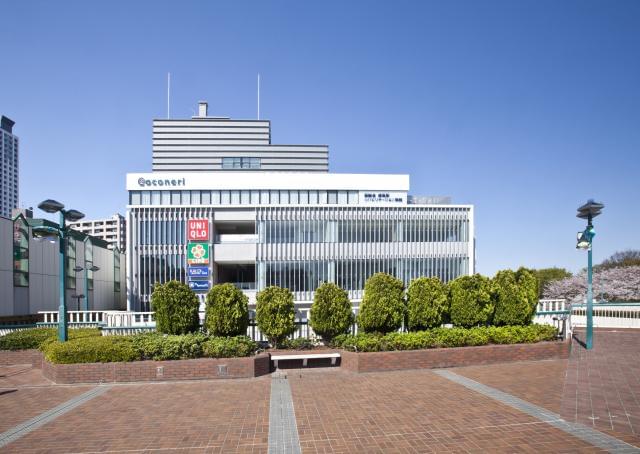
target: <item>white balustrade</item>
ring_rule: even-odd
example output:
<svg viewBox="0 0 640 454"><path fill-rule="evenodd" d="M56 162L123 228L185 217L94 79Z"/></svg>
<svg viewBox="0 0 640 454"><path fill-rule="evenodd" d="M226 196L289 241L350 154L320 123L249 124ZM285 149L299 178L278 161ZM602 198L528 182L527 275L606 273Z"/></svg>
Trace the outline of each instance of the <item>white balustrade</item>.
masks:
<svg viewBox="0 0 640 454"><path fill-rule="evenodd" d="M103 323L105 311L67 311L67 320L68 324L99 325ZM43 315L43 323L48 324L55 324L59 323L59 315L58 311L39 311L38 313Z"/></svg>
<svg viewBox="0 0 640 454"><path fill-rule="evenodd" d="M596 328L640 328L640 303L621 303L611 304L601 303L593 305L593 326ZM586 326L586 305L573 305L571 318L573 326L583 327Z"/></svg>
<svg viewBox="0 0 640 454"><path fill-rule="evenodd" d="M104 322L105 326L109 328L121 327L132 328L155 327L155 323L154 312L137 312L115 311L105 311Z"/></svg>

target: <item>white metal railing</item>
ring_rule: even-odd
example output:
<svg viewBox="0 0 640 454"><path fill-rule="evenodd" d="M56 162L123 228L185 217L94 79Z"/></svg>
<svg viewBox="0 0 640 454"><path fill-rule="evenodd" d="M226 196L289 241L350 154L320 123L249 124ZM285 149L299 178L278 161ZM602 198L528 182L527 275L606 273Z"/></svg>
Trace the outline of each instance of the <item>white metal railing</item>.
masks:
<svg viewBox="0 0 640 454"><path fill-rule="evenodd" d="M215 236L215 244L228 243L257 243L258 239L258 234L220 234Z"/></svg>
<svg viewBox="0 0 640 454"><path fill-rule="evenodd" d="M553 312L568 311L568 305L566 299L540 299L536 309L536 313L544 313Z"/></svg>
<svg viewBox="0 0 640 454"><path fill-rule="evenodd" d="M104 326L108 328L134 328L155 327L155 323L154 312L137 312L115 311L106 311L104 318Z"/></svg>
<svg viewBox="0 0 640 454"><path fill-rule="evenodd" d="M70 324L74 324L99 325L103 323L105 311L67 311L67 322ZM59 321L59 315L58 311L39 311L38 314L43 314L43 323L48 324L57 324Z"/></svg>
<svg viewBox="0 0 640 454"><path fill-rule="evenodd" d="M636 303L627 303L629 304L620 303L610 304L603 303L599 304L594 304L593 311L593 326L596 328L640 328L640 304ZM581 304L572 306L571 320L574 327L581 327L586 326L586 305Z"/></svg>

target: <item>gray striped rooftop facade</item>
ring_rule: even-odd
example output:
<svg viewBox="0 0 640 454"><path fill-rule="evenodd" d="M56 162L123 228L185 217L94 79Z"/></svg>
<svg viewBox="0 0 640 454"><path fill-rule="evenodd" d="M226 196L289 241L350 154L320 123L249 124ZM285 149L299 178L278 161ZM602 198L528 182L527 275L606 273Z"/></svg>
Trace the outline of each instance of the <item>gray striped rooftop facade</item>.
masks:
<svg viewBox="0 0 640 454"><path fill-rule="evenodd" d="M234 170L249 171L286 171L309 172L328 172L328 145L285 145L271 144L271 133L270 122L265 120L233 120L226 118L204 117L195 117L187 120L158 119L153 121L153 171L210 172Z"/></svg>

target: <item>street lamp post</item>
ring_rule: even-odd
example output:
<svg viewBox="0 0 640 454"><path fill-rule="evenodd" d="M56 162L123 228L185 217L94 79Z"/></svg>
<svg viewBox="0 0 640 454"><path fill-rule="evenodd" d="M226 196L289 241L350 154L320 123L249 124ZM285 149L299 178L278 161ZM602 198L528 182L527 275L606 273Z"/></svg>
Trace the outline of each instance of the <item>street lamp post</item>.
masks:
<svg viewBox="0 0 640 454"><path fill-rule="evenodd" d="M68 327L67 312L65 294L65 259L66 253L65 249L67 233L65 222L67 219L73 222L83 218L84 214L76 210L65 210L63 204L54 200L48 199L39 204L38 208L48 213L53 213L60 212L59 228L45 227L34 229L34 234L38 233L43 236L57 236L59 240L59 310L58 337L59 341L64 342L68 340Z"/></svg>
<svg viewBox="0 0 640 454"><path fill-rule="evenodd" d="M588 253L587 280L587 309L586 313L587 323L587 329L586 348L589 350L593 348L593 311L592 264L592 243L595 233L592 222L593 218L599 215L605 204L594 202L594 199L589 199L586 204L579 207L577 217L583 219L587 219L587 225L586 229L578 234L577 249L586 249Z"/></svg>

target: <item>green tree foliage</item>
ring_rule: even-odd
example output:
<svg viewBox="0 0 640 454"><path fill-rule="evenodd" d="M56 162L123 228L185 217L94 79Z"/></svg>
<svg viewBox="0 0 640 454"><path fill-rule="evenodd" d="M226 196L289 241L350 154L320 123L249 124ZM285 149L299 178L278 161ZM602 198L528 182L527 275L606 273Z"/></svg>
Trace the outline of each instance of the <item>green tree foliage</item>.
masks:
<svg viewBox="0 0 640 454"><path fill-rule="evenodd" d="M447 286L436 277L422 277L411 281L407 293L408 327L410 331L416 331L439 327L443 322L448 311L448 291Z"/></svg>
<svg viewBox="0 0 640 454"><path fill-rule="evenodd" d="M322 283L316 290L314 296L314 301L311 307L309 323L313 330L327 342L337 335L346 333L352 324L354 319L350 301L347 292L334 283Z"/></svg>
<svg viewBox="0 0 640 454"><path fill-rule="evenodd" d="M188 285L173 280L162 284L155 284L151 298L151 304L152 308L155 312L156 330L161 333L168 334L184 334L192 332L196 332L199 328L199 318L198 314L199 304L198 298Z"/></svg>
<svg viewBox="0 0 640 454"><path fill-rule="evenodd" d="M270 286L259 292L256 297L257 302L256 307L256 320L259 328L273 346L277 348L280 343L289 335L293 333L295 329L295 311L293 298L293 294L287 289L274 286Z"/></svg>
<svg viewBox="0 0 640 454"><path fill-rule="evenodd" d="M235 336L246 335L246 331L249 323L248 306L248 298L244 293L231 283L226 283L213 286L207 295L206 302L206 312L205 325L208 332L215 336Z"/></svg>
<svg viewBox="0 0 640 454"><path fill-rule="evenodd" d="M553 281L560 280L573 276L570 272L563 268L552 267L554 268L547 268L535 270L532 270L538 280L538 287L539 289L538 298L542 298L543 293L544 289L548 283Z"/></svg>
<svg viewBox="0 0 640 454"><path fill-rule="evenodd" d="M624 251L619 251L615 253L605 260L600 264L594 267L595 270L602 270L621 267L640 266L640 250L626 250Z"/></svg>
<svg viewBox="0 0 640 454"><path fill-rule="evenodd" d="M366 332L375 332L384 333L394 331L401 327L405 314L406 308L403 296L404 288L402 281L386 273L377 273L370 277L365 284L363 300L361 304L358 319L359 328Z"/></svg>
<svg viewBox="0 0 640 454"><path fill-rule="evenodd" d="M450 315L451 321L455 326L466 327L468 328L480 325L487 325L491 323L494 310L494 305L492 301L491 284L491 280L479 274L471 276L462 276L449 283L450 293Z"/></svg>
<svg viewBox="0 0 640 454"><path fill-rule="evenodd" d="M497 326L514 325L526 325L530 324L536 307L538 296L538 280L532 272L524 268L520 268L517 272L510 270L504 270L497 273L492 282L495 305L495 311L493 319L493 324Z"/></svg>

